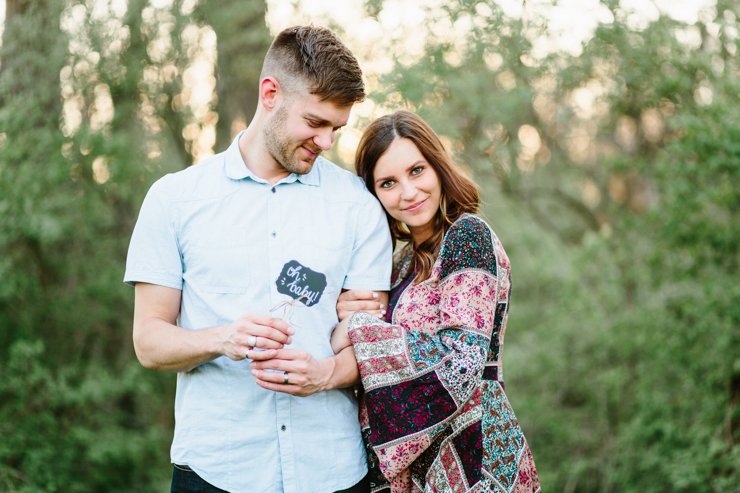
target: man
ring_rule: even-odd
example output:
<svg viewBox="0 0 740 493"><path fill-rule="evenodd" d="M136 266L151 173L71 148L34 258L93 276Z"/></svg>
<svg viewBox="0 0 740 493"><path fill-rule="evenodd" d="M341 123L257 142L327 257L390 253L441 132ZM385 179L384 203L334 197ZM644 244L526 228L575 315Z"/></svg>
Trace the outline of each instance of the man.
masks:
<svg viewBox="0 0 740 493"><path fill-rule="evenodd" d="M147 368L178 372L175 433L170 456L174 465L172 491L301 492L368 491L365 458L352 386L359 378L352 349L333 355L329 339L337 320L336 301L343 288L378 291L376 304L387 304L391 262L391 243L384 212L357 177L318 156L332 145L336 131L346 124L353 104L365 98L364 87L356 59L330 30L312 26L286 29L277 36L265 58L260 84L258 109L249 127L237 136L228 150L184 171L163 177L152 186L143 204L130 245L124 282L135 285L134 346L140 362Z"/></svg>

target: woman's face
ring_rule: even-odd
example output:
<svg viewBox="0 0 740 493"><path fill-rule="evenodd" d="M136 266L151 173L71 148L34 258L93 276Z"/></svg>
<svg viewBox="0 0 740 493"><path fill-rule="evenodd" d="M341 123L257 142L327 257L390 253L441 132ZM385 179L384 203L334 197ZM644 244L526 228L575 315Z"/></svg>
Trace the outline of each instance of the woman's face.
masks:
<svg viewBox="0 0 740 493"><path fill-rule="evenodd" d="M432 234L434 216L439 208L441 197L441 183L435 170L426 160L413 142L405 138L396 138L377 162L374 171L374 186L377 197L390 216L408 226L416 244L421 243Z"/></svg>

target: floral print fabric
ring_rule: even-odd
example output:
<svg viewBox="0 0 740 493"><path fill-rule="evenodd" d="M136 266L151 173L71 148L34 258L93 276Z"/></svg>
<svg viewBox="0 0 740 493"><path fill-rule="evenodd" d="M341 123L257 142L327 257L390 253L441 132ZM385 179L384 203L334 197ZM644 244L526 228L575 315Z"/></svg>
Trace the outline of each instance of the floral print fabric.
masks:
<svg viewBox="0 0 740 493"><path fill-rule="evenodd" d="M406 277L411 251L407 246L395 259L388 322L382 322L366 313L357 312L350 318L349 335L353 344L365 393L361 409L361 419L368 455L372 492L540 492L539 483L532 455L504 391L501 367L501 351L507 318L511 283L509 261L499 240L485 222L473 215L464 215L447 231L429 279L415 285Z"/></svg>

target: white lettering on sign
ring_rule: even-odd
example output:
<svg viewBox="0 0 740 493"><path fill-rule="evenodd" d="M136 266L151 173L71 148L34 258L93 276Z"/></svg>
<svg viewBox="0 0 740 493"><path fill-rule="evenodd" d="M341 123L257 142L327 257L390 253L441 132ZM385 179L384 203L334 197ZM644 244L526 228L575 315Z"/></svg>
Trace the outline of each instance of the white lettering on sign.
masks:
<svg viewBox="0 0 740 493"><path fill-rule="evenodd" d="M300 301L307 306L312 306L319 302L327 284L326 277L323 273L313 271L309 268L302 265L297 260L291 260L283 266L282 272L276 281L277 289L279 293L287 295L296 300Z"/></svg>
<svg viewBox="0 0 740 493"><path fill-rule="evenodd" d="M301 272L302 266L299 265L288 269L286 275L293 279L286 287L298 298L305 297L313 303L317 300L319 293L318 291L313 291L309 290L308 286L302 286L298 285L299 282L307 280L307 276Z"/></svg>

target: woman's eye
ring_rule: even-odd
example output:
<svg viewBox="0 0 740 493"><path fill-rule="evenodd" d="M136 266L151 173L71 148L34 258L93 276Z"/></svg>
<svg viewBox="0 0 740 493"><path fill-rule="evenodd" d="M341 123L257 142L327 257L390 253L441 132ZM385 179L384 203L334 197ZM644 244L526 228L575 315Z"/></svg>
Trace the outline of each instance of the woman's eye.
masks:
<svg viewBox="0 0 740 493"><path fill-rule="evenodd" d="M389 180L384 182L379 186L382 188L389 188L395 183L393 180Z"/></svg>
<svg viewBox="0 0 740 493"><path fill-rule="evenodd" d="M422 172L424 168L421 166L412 169L411 174L413 175L417 175Z"/></svg>

